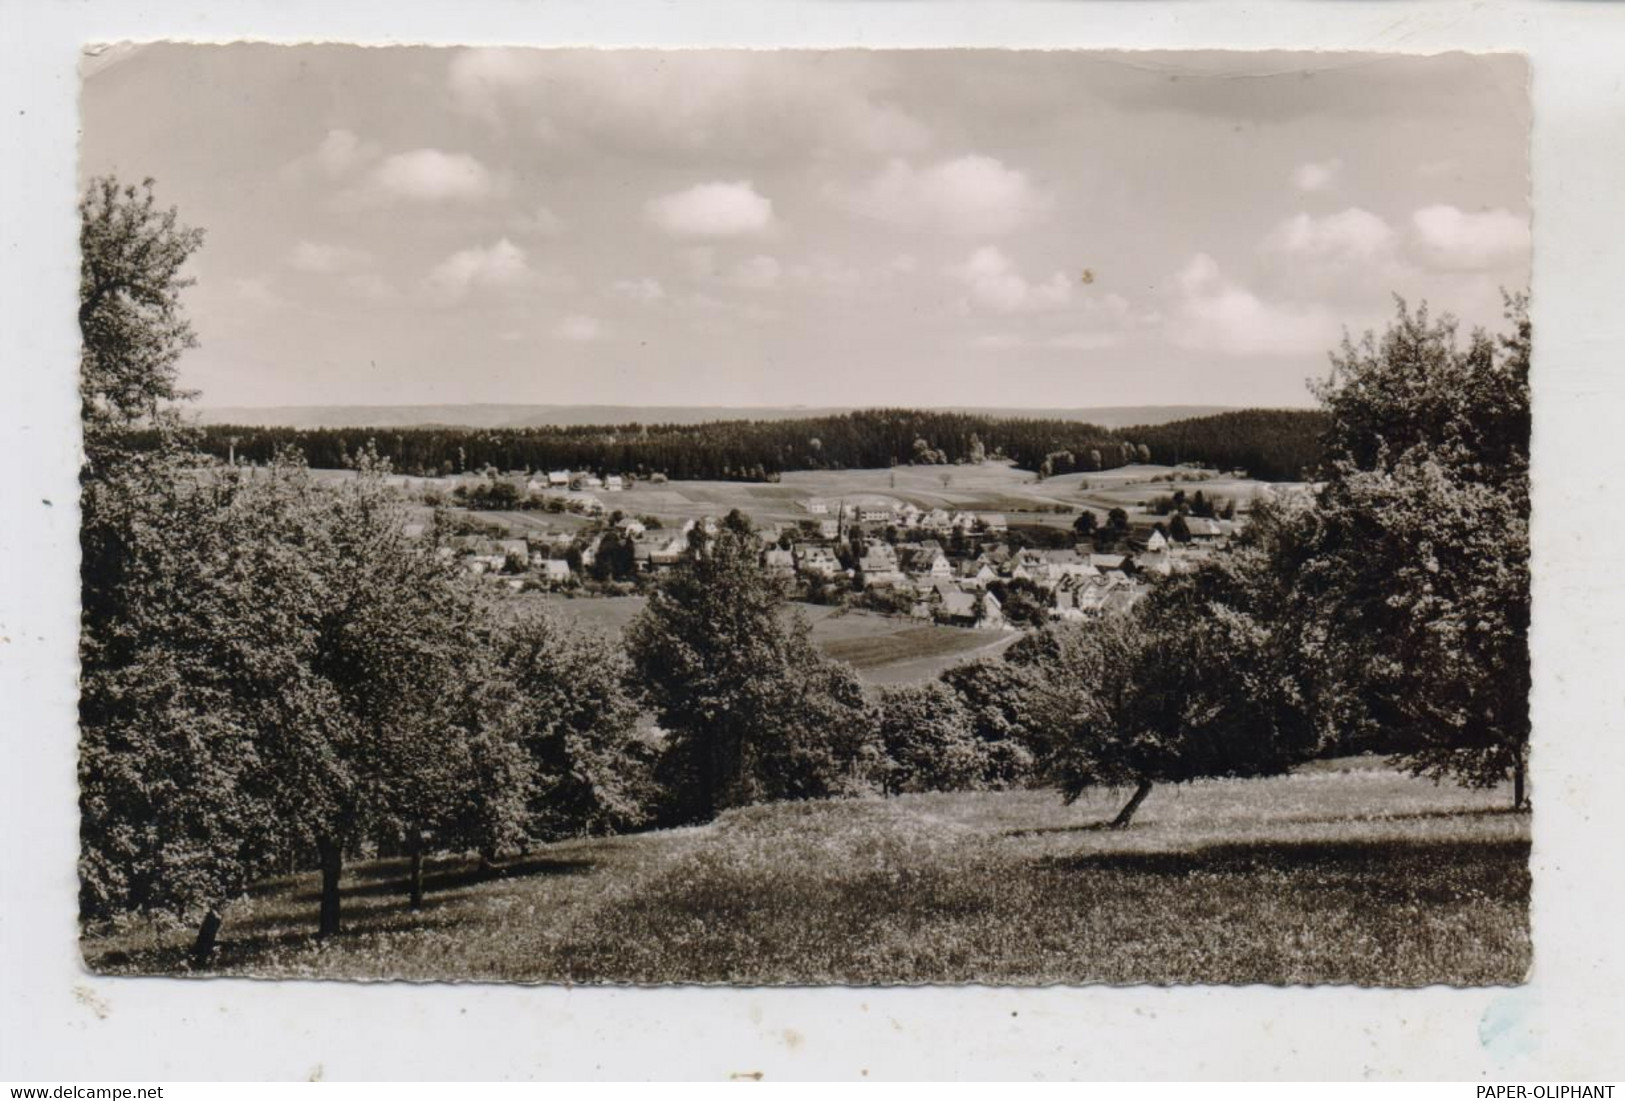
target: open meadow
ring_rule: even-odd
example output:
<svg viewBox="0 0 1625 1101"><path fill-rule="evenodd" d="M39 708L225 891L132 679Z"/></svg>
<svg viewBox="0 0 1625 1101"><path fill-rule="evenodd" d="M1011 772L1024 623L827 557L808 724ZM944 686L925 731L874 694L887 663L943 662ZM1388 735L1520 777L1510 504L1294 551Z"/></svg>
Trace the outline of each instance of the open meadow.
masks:
<svg viewBox="0 0 1625 1101"><path fill-rule="evenodd" d="M714 481L637 482L622 493L604 495L605 505L633 515L655 515L670 526L707 515L721 515L736 507L759 523L792 522L812 516L799 503L809 498L892 505L912 504L920 508L1003 512L1011 522L1071 524L1071 514L1053 511L1057 506L1074 512L1085 506L1101 510L1121 506L1131 510L1151 498L1181 488L1232 498L1243 508L1270 484L1251 479L1217 476L1200 481L1190 472L1163 465L1137 464L1103 472L1061 475L1043 479L1004 460L976 464L900 466L894 468L785 472L777 483Z"/></svg>
<svg viewBox="0 0 1625 1101"><path fill-rule="evenodd" d="M400 861L357 864L344 879L347 932L323 944L312 936L318 883L308 874L265 882L227 912L214 973L285 978L384 978L585 983L1220 983L1429 985L1518 983L1529 969L1529 817L1508 811L1505 792L1475 792L1408 778L1363 759L1319 764L1291 776L1265 780L1213 780L1156 791L1127 832L1097 829L1114 805L1104 798L1066 808L1053 791L984 792L776 804L731 811L706 826L561 842L536 849L494 878L461 858L434 863L424 910L408 909ZM185 972L186 929L163 934L133 927L118 935L84 940L87 965L103 973Z"/></svg>
<svg viewBox="0 0 1625 1101"><path fill-rule="evenodd" d="M811 624L811 640L828 656L851 664L865 682L873 684L917 683L932 679L954 664L996 654L1020 637L1016 632L933 625L898 616L806 604L792 604ZM648 603L643 596L565 598L533 596L564 619L617 635Z"/></svg>

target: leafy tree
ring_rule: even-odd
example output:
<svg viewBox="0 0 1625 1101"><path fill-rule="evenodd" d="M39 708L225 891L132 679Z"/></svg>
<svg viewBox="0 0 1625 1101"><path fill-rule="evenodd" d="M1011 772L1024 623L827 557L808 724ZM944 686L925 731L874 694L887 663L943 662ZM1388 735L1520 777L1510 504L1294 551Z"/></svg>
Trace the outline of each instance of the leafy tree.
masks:
<svg viewBox="0 0 1625 1101"><path fill-rule="evenodd" d="M487 619L468 581L406 532L408 514L384 483L384 468L366 453L357 476L338 489L317 485L299 465L280 464L265 472L211 471L178 454L161 465L131 465L86 484L81 776L83 908L88 918L132 910L204 917L196 955L207 958L225 904L266 871L315 852L323 872L319 929L326 936L340 930L339 882L345 853L366 841L414 851L423 844L482 843L511 825L491 795L483 815L470 815L471 792L508 790L509 755L482 725L479 625Z"/></svg>
<svg viewBox="0 0 1625 1101"><path fill-rule="evenodd" d="M1173 541L1181 543L1190 543L1192 536L1187 520L1183 514L1175 513L1169 523L1167 529L1167 534Z"/></svg>
<svg viewBox="0 0 1625 1101"><path fill-rule="evenodd" d="M1523 806L1529 730L1529 457L1531 332L1525 298L1507 299L1508 331L1495 338L1479 330L1461 344L1455 320L1400 306L1385 335L1345 341L1328 381L1316 390L1328 414L1326 445L1332 463L1317 502L1317 544L1300 569L1299 583L1319 600L1324 614L1340 628L1337 653L1372 722L1397 732L1404 764L1414 773L1485 787L1512 776L1514 806Z"/></svg>
<svg viewBox="0 0 1625 1101"><path fill-rule="evenodd" d="M856 747L839 742L862 725L852 712L861 705L849 673L830 664L811 643L808 623L797 613L786 613L783 586L759 565L758 540L747 519L735 511L712 537L695 528L686 555L651 595L648 606L626 630L626 643L636 672L668 740L661 768L675 798L674 813L683 820L704 820L727 808L773 799L829 794L843 788Z"/></svg>
<svg viewBox="0 0 1625 1101"><path fill-rule="evenodd" d="M158 208L149 178L137 189L110 176L93 179L80 201L81 235L81 270L78 318L82 338L80 384L86 450L92 466L117 434L136 426L159 424L167 403L191 396L177 386L177 363L183 352L197 345L196 337L182 307L181 292L194 282L180 274L187 260L201 247L204 231L179 224L177 211Z"/></svg>
<svg viewBox="0 0 1625 1101"><path fill-rule="evenodd" d="M1110 825L1124 829L1156 783L1181 783L1205 777L1270 775L1282 772L1317 752L1323 735L1315 720L1314 693L1300 678L1300 639L1294 617L1279 615L1280 585L1255 557L1234 556L1158 585L1130 614L1107 617L1089 625L1051 628L1043 638L1011 652L1012 660L1032 667L1029 714L1043 777L1059 786L1068 803L1092 788L1133 788L1133 794Z"/></svg>
<svg viewBox="0 0 1625 1101"><path fill-rule="evenodd" d="M1024 667L998 659L983 659L958 664L944 671L938 679L955 692L969 717L972 732L979 745L980 763L980 786L1001 789L1024 785L1033 777L1034 757L1029 746L1025 705L1030 689Z"/></svg>
<svg viewBox="0 0 1625 1101"><path fill-rule="evenodd" d="M880 739L886 755L881 782L885 793L964 790L977 785L983 771L983 754L973 732L971 716L954 691L943 683L933 682L885 687L879 691L876 705Z"/></svg>
<svg viewBox="0 0 1625 1101"><path fill-rule="evenodd" d="M1000 603L1005 619L1016 626L1040 627L1049 622L1049 595L1038 585L1027 578L994 581L988 588Z"/></svg>
<svg viewBox="0 0 1625 1101"><path fill-rule="evenodd" d="M510 738L523 752L526 768L523 784L523 832L527 839L543 841L636 828L649 820L656 797L653 775L654 749L637 731L639 709L627 689L631 669L623 649L601 634L560 623L544 612L531 611L497 634L495 673Z"/></svg>
<svg viewBox="0 0 1625 1101"><path fill-rule="evenodd" d="M1085 538L1091 537L1096 529L1096 517L1094 511L1088 508L1083 508L1073 524L1073 529L1076 534Z"/></svg>
<svg viewBox="0 0 1625 1101"><path fill-rule="evenodd" d="M591 568L591 575L596 581L623 580L632 576L636 570L636 551L634 541L620 529L611 527L602 534Z"/></svg>
<svg viewBox="0 0 1625 1101"><path fill-rule="evenodd" d="M282 788L277 776L322 768L301 734L321 724L332 702L324 686L305 678L301 649L311 638L300 626L314 616L321 598L296 550L270 539L282 517L267 494L250 495L241 477L192 480L179 456L165 454L88 480L84 490L80 713L81 913L88 920L129 912L203 919L196 955L207 959L224 905L272 867L297 839L297 828L282 811L294 791Z"/></svg>

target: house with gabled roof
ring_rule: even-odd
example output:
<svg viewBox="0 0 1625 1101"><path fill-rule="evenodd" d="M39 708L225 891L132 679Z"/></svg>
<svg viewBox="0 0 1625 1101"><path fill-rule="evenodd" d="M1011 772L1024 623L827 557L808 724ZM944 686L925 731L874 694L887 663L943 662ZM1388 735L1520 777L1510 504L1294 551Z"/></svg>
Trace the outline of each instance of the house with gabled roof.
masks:
<svg viewBox="0 0 1625 1101"><path fill-rule="evenodd" d="M816 544L802 543L795 545L792 552L797 569L801 572L815 577L830 578L838 576L842 570L838 557L830 547Z"/></svg>

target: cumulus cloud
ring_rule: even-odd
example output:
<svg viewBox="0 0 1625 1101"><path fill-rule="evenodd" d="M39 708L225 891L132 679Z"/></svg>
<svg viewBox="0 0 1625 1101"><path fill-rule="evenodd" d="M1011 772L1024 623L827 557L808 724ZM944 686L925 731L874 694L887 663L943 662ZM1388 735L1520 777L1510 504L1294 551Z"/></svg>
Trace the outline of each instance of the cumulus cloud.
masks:
<svg viewBox="0 0 1625 1101"><path fill-rule="evenodd" d="M463 299L471 291L478 288L511 289L524 285L532 275L525 252L505 237L488 247L475 247L459 251L447 257L430 272L427 283L432 293L441 300L453 302Z"/></svg>
<svg viewBox="0 0 1625 1101"><path fill-rule="evenodd" d="M287 263L298 270L322 274L329 274L356 269L368 265L371 261L370 255L363 251L343 246L305 240L300 240L287 255Z"/></svg>
<svg viewBox="0 0 1625 1101"><path fill-rule="evenodd" d="M978 249L965 261L948 269L948 274L965 285L974 304L999 313L1035 312L1059 309L1069 304L1073 295L1072 283L1064 273L1057 271L1041 282L1030 282L1019 272L1011 259L996 247L985 246Z"/></svg>
<svg viewBox="0 0 1625 1101"><path fill-rule="evenodd" d="M1318 217L1300 213L1281 222L1267 235L1260 246L1263 251L1301 259L1336 262L1368 262L1384 259L1392 253L1396 238L1395 232L1381 217L1359 208L1349 208L1339 213Z"/></svg>
<svg viewBox="0 0 1625 1101"><path fill-rule="evenodd" d="M999 236L1031 222L1050 206L1049 198L1036 189L1026 174L991 157L972 154L918 169L903 159L893 159L881 172L854 190L837 193L836 198L861 215L912 229L923 229L965 236Z"/></svg>
<svg viewBox="0 0 1625 1101"><path fill-rule="evenodd" d="M1336 320L1321 307L1297 306L1266 301L1224 275L1214 259L1203 252L1193 257L1174 279L1177 307L1168 329L1170 339L1177 345L1195 351L1232 355L1277 355L1304 354L1325 350L1334 344L1340 329Z"/></svg>
<svg viewBox="0 0 1625 1101"><path fill-rule="evenodd" d="M618 296L633 301L646 304L656 302L665 298L665 289L659 281L649 277L619 280L612 284L611 291Z"/></svg>
<svg viewBox="0 0 1625 1101"><path fill-rule="evenodd" d="M285 177L298 182L315 176L336 179L346 176L375 161L381 153L378 147L361 139L349 129L336 128L330 130L315 148L286 165L283 170Z"/></svg>
<svg viewBox="0 0 1625 1101"><path fill-rule="evenodd" d="M476 202L503 193L506 183L469 154L447 152L432 148L423 148L386 157L368 173L365 190L357 197L374 200L397 199L423 203Z"/></svg>
<svg viewBox="0 0 1625 1101"><path fill-rule="evenodd" d="M1295 187L1302 191L1311 193L1323 191L1332 186L1341 171L1342 163L1339 158L1333 158L1325 161L1305 163L1296 167L1292 174L1292 181Z"/></svg>
<svg viewBox="0 0 1625 1101"><path fill-rule="evenodd" d="M600 321L592 316L578 314L565 317L553 328L552 333L556 338L572 342L583 343L595 341L603 335L604 330Z"/></svg>
<svg viewBox="0 0 1625 1101"><path fill-rule="evenodd" d="M1527 262L1531 245L1529 224L1526 220L1503 208L1477 212L1465 212L1454 206L1440 204L1417 210L1412 216L1412 225L1420 256L1429 266L1456 271L1480 271Z"/></svg>
<svg viewBox="0 0 1625 1101"><path fill-rule="evenodd" d="M761 233L773 224L773 207L771 201L757 192L750 180L706 183L650 200L645 207L646 216L655 226L672 236L694 238L727 238Z"/></svg>

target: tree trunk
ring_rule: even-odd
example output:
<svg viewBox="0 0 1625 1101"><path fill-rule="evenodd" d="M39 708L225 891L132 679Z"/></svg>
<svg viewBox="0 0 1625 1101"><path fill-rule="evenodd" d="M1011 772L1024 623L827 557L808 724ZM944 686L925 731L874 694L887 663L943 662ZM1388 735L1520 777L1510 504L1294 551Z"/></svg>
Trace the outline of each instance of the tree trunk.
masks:
<svg viewBox="0 0 1625 1101"><path fill-rule="evenodd" d="M1518 811L1526 808L1526 767L1524 754L1521 750L1516 756L1513 773L1513 810Z"/></svg>
<svg viewBox="0 0 1625 1101"><path fill-rule="evenodd" d="M1108 828L1115 830L1119 830L1127 828L1140 805L1151 792L1153 785L1150 780L1141 780L1134 793L1128 802L1111 822Z"/></svg>
<svg viewBox="0 0 1625 1101"><path fill-rule="evenodd" d="M341 900L339 886L342 869L342 849L337 843L325 840L318 843L322 880L318 937L324 938L337 935L341 928Z"/></svg>
<svg viewBox="0 0 1625 1101"><path fill-rule="evenodd" d="M413 845L410 857L409 888L410 908L415 911L422 909L424 893L424 854L421 842Z"/></svg>
<svg viewBox="0 0 1625 1101"><path fill-rule="evenodd" d="M221 915L212 907L204 916L194 944L191 957L193 968L205 968L212 958L218 932L222 922Z"/></svg>

